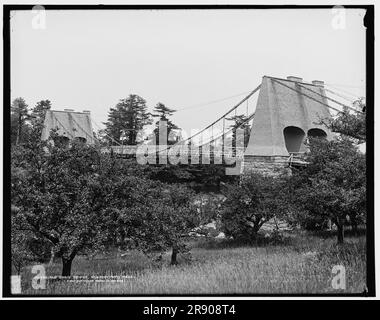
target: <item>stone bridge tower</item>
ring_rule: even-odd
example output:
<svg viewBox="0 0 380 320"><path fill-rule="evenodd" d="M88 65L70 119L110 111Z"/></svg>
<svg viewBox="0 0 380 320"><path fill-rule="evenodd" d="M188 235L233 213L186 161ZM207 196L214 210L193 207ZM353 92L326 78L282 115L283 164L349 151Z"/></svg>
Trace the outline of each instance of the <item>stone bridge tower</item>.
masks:
<svg viewBox="0 0 380 320"><path fill-rule="evenodd" d="M47 140L49 137L52 129L56 129L58 134L61 141L65 141L67 144L69 140L77 139L84 142L88 144L94 144L95 142L90 114L90 111L85 110L82 112L76 112L71 109L64 109L64 111L52 110L48 110L45 115L44 126L41 136L41 140Z"/></svg>
<svg viewBox="0 0 380 320"><path fill-rule="evenodd" d="M313 81L309 83L303 82L302 78L294 77L289 77L282 79L264 76L262 81L249 141L245 153L242 169L244 174L252 170L272 174L279 170L289 168L290 157L296 158L306 151L305 140L312 135L331 139L332 133L325 125L321 124L321 120L331 118L324 88L324 81Z"/></svg>

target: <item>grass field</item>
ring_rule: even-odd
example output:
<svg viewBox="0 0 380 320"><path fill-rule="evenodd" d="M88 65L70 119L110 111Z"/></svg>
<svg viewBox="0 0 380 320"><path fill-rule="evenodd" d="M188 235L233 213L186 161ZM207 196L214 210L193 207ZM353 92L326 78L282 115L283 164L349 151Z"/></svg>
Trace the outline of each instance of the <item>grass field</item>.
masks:
<svg viewBox="0 0 380 320"><path fill-rule="evenodd" d="M191 260L179 258L179 266L169 266L169 253L164 256L164 261L160 267L153 266L149 259L137 252L131 252L122 257L113 252L105 256L100 255L91 260L83 256L75 258L72 269L72 276L126 276L122 282L88 282L48 281L46 290L34 290L31 286L31 267L26 268L22 275L23 294L71 295L108 294L136 295L155 294L241 294L290 293L298 294L305 293L362 293L366 286L366 249L364 236L347 238L344 246L339 247L335 244L336 240L333 236L323 237L303 233L291 236L283 244L262 244L251 246L240 245L224 240L197 240L192 243ZM346 272L346 290L336 290L331 286L333 265L344 265ZM58 261L50 266L46 266L47 276L60 276L61 266Z"/></svg>

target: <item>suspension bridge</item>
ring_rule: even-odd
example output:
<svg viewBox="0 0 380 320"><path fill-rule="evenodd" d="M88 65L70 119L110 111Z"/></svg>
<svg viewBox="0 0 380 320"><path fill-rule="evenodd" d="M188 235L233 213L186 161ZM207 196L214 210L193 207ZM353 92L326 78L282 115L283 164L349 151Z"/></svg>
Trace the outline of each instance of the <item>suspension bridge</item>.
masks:
<svg viewBox="0 0 380 320"><path fill-rule="evenodd" d="M304 156L307 151L303 143L308 137L315 136L331 139L333 133L320 121L328 119L346 109L359 114L364 112L352 106L356 96L328 85L321 81L304 82L302 78L294 77L280 78L264 76L261 83L234 105L204 128L187 138L180 141L173 145L167 145L141 144L136 146L124 145L109 136L113 144L103 148L102 152L114 154L121 157L136 156L151 158L181 157L181 163L199 163L232 164L236 162L243 163L243 166L259 169L271 170L275 167L294 166L305 166ZM46 129L56 126L61 130L60 134L70 139L81 137L91 144L96 140L92 132L91 122L97 124L85 112L83 116L71 116L67 122L55 114L49 114L51 124L49 126L45 118ZM245 129L251 125L248 143L244 134L239 136L239 129ZM251 103L255 98L257 103Z"/></svg>

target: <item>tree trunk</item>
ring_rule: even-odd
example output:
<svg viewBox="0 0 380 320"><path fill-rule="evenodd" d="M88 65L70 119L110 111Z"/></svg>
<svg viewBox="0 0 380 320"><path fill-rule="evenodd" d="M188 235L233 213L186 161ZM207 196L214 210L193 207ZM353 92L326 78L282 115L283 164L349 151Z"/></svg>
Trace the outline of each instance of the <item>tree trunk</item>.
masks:
<svg viewBox="0 0 380 320"><path fill-rule="evenodd" d="M62 266L63 264L62 271L62 276L70 276L71 274L71 268L73 259L71 258L65 259L63 256L62 258Z"/></svg>
<svg viewBox="0 0 380 320"><path fill-rule="evenodd" d="M69 277L71 274L71 265L73 261L73 259L66 259L62 257L62 276L65 277Z"/></svg>
<svg viewBox="0 0 380 320"><path fill-rule="evenodd" d="M178 250L177 246L173 246L172 250L171 261L171 265L176 265L178 264L177 259Z"/></svg>
<svg viewBox="0 0 380 320"><path fill-rule="evenodd" d="M62 266L63 264L62 272L62 276L70 276L71 274L71 270L72 262L78 251L78 249L74 248L70 255L67 255L63 254L62 257Z"/></svg>
<svg viewBox="0 0 380 320"><path fill-rule="evenodd" d="M344 242L344 224L342 223L337 223L337 240L338 244L343 244Z"/></svg>

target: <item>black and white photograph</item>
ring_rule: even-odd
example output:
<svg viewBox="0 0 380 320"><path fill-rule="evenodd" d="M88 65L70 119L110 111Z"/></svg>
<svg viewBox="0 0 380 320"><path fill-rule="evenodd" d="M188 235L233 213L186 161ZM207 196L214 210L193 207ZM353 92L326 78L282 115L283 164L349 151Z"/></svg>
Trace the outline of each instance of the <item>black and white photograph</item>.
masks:
<svg viewBox="0 0 380 320"><path fill-rule="evenodd" d="M20 299L34 297L125 297L332 296L374 297L375 293L374 236L374 5L277 6L233 5L208 6L176 5L62 5L3 5L3 171L3 296ZM234 304L214 304L183 309L146 305L140 315L165 315L173 318L180 313L226 315L236 313Z"/></svg>

